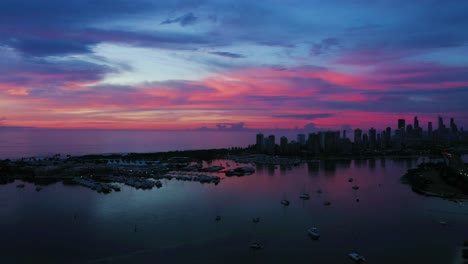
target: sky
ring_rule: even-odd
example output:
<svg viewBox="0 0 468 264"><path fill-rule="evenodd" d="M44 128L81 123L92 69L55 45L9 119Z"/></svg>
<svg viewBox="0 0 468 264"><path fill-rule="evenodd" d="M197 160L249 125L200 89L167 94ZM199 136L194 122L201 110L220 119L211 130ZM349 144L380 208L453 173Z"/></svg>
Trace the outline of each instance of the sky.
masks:
<svg viewBox="0 0 468 264"><path fill-rule="evenodd" d="M458 125L468 127L468 15L468 0L441 1L429 0L330 0L326 1L294 0L245 1L241 0L170 0L166 1L108 0L93 1L87 0L1 0L0 5L0 126L56 128L153 129L242 128L254 129L315 127L324 129L396 127L397 118L406 118L408 123L416 114L423 126L441 115L447 122L452 116Z"/></svg>

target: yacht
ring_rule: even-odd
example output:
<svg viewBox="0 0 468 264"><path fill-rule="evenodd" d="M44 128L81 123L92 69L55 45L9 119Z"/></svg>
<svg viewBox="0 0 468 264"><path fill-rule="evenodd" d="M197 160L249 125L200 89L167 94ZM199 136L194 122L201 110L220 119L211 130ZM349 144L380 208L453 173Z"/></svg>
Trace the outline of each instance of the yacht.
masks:
<svg viewBox="0 0 468 264"><path fill-rule="evenodd" d="M309 194L305 193L303 193L298 197L301 199L305 200L309 200L310 198Z"/></svg>
<svg viewBox="0 0 468 264"><path fill-rule="evenodd" d="M356 263L359 263L366 262L366 260L363 256L356 252L353 252L347 255Z"/></svg>
<svg viewBox="0 0 468 264"><path fill-rule="evenodd" d="M313 228L309 228L308 231L309 236L313 239L318 239L320 236L320 234L317 228L315 227L311 227Z"/></svg>
<svg viewBox="0 0 468 264"><path fill-rule="evenodd" d="M281 204L285 206L289 206L290 202L287 200L285 199L281 201Z"/></svg>
<svg viewBox="0 0 468 264"><path fill-rule="evenodd" d="M257 242L253 242L250 244L250 248L255 250L259 249L262 249L263 247L261 243Z"/></svg>

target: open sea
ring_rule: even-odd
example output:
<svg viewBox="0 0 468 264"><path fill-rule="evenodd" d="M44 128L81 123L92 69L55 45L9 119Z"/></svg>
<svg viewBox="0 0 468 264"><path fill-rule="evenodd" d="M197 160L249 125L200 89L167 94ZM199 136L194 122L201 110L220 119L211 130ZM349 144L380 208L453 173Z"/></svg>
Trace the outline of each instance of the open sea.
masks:
<svg viewBox="0 0 468 264"><path fill-rule="evenodd" d="M461 258L461 242L468 239L468 202L455 202L418 195L399 181L408 168L414 167L423 159L370 159L366 160L326 161L306 163L290 168L257 164L255 174L241 177L226 177L221 173L212 173L224 178L218 185L170 180L162 180L163 188L142 191L121 184L122 191L102 194L80 186L71 186L58 183L45 186L37 193L32 183L25 183L25 188L15 188L22 181L0 186L0 263L249 263L351 263L346 254L356 250L367 258L367 263L390 264L422 263L451 264ZM54 153L73 154L120 152L147 152L182 149L239 146L253 144L255 134L203 132L196 139L194 132L183 132L164 135L159 132L133 132L81 131L66 133L39 131L33 135L27 133L6 135L3 131L0 143L3 158L43 155ZM322 236L318 240L311 240L307 235L307 228L317 226ZM206 165L241 166L232 161L216 160ZM253 240L262 242L265 248L255 251L248 246ZM298 198L301 192L308 192L312 199L304 201ZM285 208L279 202L286 197L291 205ZM252 223L252 217L260 217L259 223ZM353 184L360 185L360 190L352 190ZM221 222L213 221L217 215L221 216ZM322 205L326 201L332 202L330 206ZM349 176L355 179L353 183L348 182Z"/></svg>
<svg viewBox="0 0 468 264"><path fill-rule="evenodd" d="M251 144L255 144L255 136L257 132L251 131L155 131L133 130L72 130L50 129L0 129L0 159L8 158L13 159L24 157L39 156L49 156L57 153L75 155L108 153L153 152L159 152L179 150L203 149L237 147L245 147ZM291 131L289 136L295 136Z"/></svg>

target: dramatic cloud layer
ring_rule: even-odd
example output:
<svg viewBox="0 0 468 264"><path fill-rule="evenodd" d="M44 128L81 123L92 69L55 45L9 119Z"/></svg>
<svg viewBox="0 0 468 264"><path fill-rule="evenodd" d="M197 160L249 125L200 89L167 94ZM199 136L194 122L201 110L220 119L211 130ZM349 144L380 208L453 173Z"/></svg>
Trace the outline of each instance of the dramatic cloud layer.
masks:
<svg viewBox="0 0 468 264"><path fill-rule="evenodd" d="M6 0L0 3L0 125L79 128L188 129L202 127L222 129L316 127L323 128L395 126L396 118L418 115L423 122L433 120L438 116L453 117L462 125L468 126L468 118L465 100L468 96L468 18L468 2L460 0L448 1L340 1L269 1L199 0L173 1L110 1Z"/></svg>

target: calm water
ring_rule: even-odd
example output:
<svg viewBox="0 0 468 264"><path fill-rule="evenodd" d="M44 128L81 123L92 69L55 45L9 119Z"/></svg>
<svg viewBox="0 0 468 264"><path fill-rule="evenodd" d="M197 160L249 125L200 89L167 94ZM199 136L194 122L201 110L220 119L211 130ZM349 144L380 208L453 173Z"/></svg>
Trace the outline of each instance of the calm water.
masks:
<svg viewBox="0 0 468 264"><path fill-rule="evenodd" d="M103 195L79 186L65 186L60 183L47 186L40 192L36 192L30 183L23 190L15 187L17 183L0 186L0 263L267 263L350 263L346 255L355 248L368 258L368 263L437 263L444 264L451 263L460 253L459 244L468 238L468 203L460 204L434 198L423 197L411 192L410 188L399 183L399 178L408 168L417 165L417 160L378 160L342 162L322 162L318 164L304 164L291 170L258 165L256 174L248 176L223 179L218 186L191 182L165 181L163 188L144 191L123 186L122 192ZM317 242L309 239L305 231L312 226L318 226L322 236ZM262 241L265 249L253 252L247 247L253 239ZM312 194L310 201L302 201L297 197L303 190ZM352 176L361 189L354 191L346 180ZM289 207L280 206L280 200L286 197L292 202ZM213 218L220 214L223 220L216 224ZM252 223L251 217L261 217L258 224ZM319 187L325 191L320 195L315 192ZM329 207L323 205L323 201L332 201ZM440 220L447 221L446 227L439 224ZM225 164L225 161L216 161L212 164Z"/></svg>
<svg viewBox="0 0 468 264"><path fill-rule="evenodd" d="M250 131L241 132L197 131L141 131L105 130L58 130L38 129L8 130L0 128L0 159L11 158L17 158L35 156L45 156L59 153L64 154L78 155L87 154L110 153L149 152L155 152L194 149L223 148L232 147L245 147L250 144L254 144L256 132Z"/></svg>

